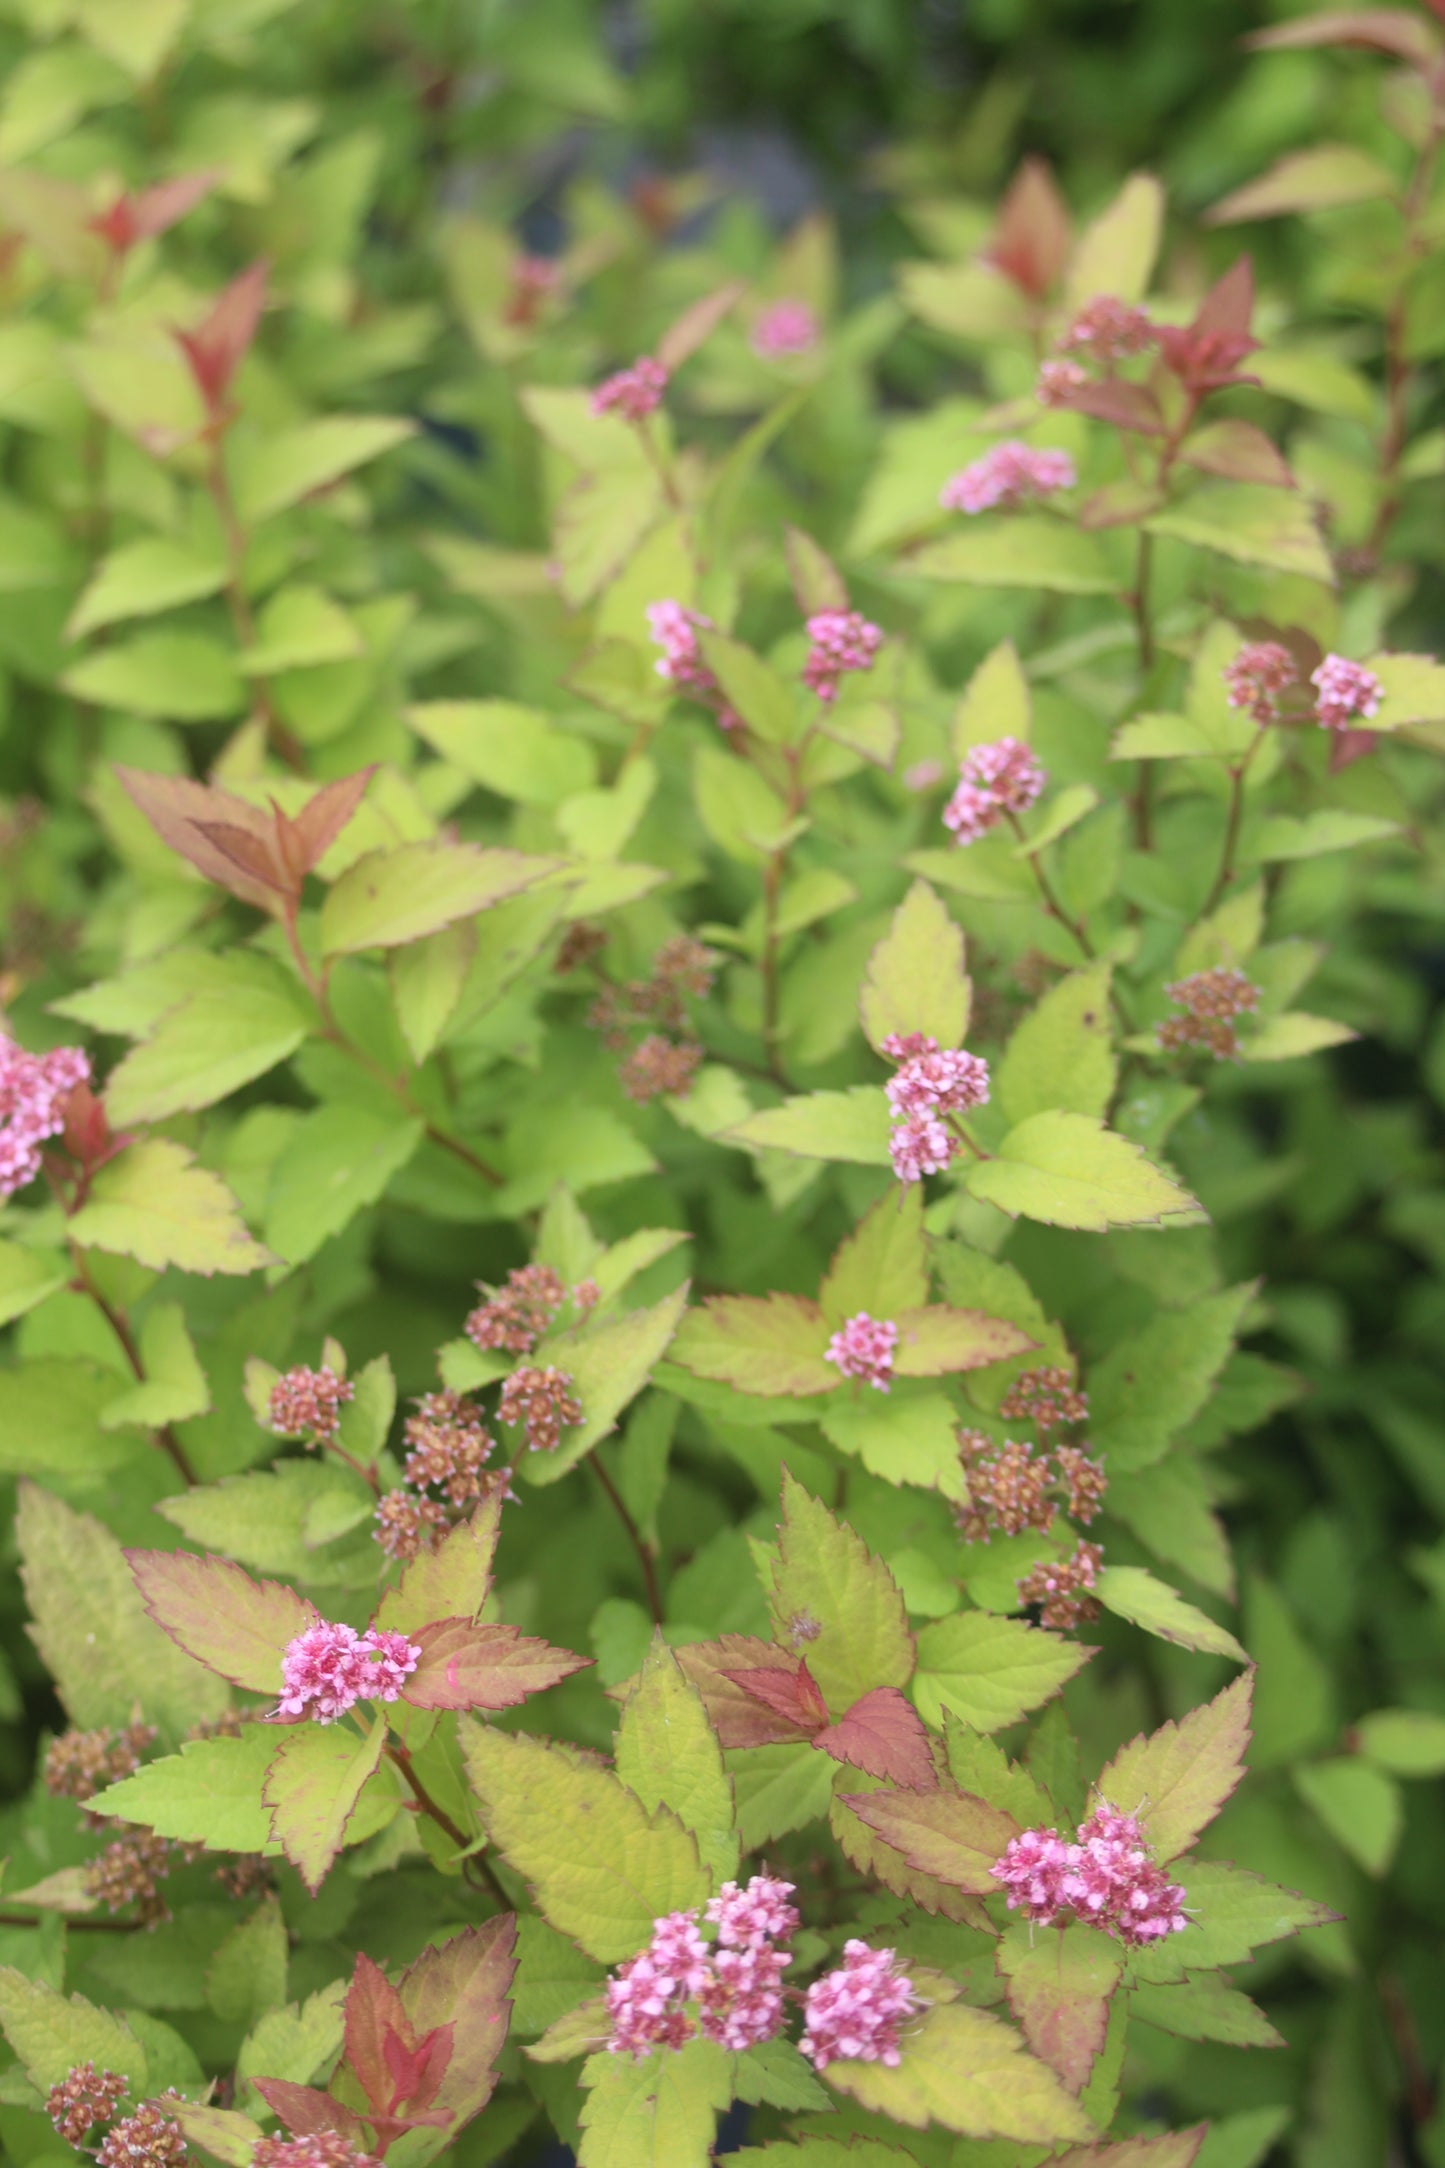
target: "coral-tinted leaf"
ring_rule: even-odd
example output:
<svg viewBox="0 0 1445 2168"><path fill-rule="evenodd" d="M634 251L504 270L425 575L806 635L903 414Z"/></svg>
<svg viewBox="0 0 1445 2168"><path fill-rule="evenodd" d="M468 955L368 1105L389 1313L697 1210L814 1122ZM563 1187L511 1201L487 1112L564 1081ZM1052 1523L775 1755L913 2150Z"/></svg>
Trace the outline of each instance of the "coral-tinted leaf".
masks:
<svg viewBox="0 0 1445 2168"><path fill-rule="evenodd" d="M202 323L193 331L175 333L204 399L213 413L220 409L234 373L255 339L265 299L270 268L263 258L249 266L225 288Z"/></svg>
<svg viewBox="0 0 1445 2168"><path fill-rule="evenodd" d="M900 2065L893 2069L881 2063L838 2061L827 2068L824 2081L868 2108L916 2129L933 2123L972 2138L1009 2138L1040 2143L1087 2137L1094 2126L1049 2068L1026 2054L1019 2036L998 2018L960 2003L938 2004L904 2034Z"/></svg>
<svg viewBox="0 0 1445 2168"><path fill-rule="evenodd" d="M328 2093L314 2087L276 2078L258 2077L252 2081L267 2104L290 2132L297 2136L307 2136L330 2130L338 2131L352 2143L359 2145L365 2135L362 2119Z"/></svg>
<svg viewBox="0 0 1445 2168"><path fill-rule="evenodd" d="M1071 231L1068 210L1046 162L1030 157L1023 162L1003 198L995 231L986 253L986 260L1033 300L1042 299L1060 279L1070 251Z"/></svg>
<svg viewBox="0 0 1445 2168"><path fill-rule="evenodd" d="M404 2050L415 2044L417 2036L398 1994L382 1970L366 1953L357 1953L345 2003L345 2061L373 2108L388 2109L393 2097L394 2081L387 2055L388 2037L395 2037Z"/></svg>
<svg viewBox="0 0 1445 2168"><path fill-rule="evenodd" d="M700 1691L707 1714L725 1749L796 1743L802 1731L810 1735L820 1719L800 1720L793 1715L798 1659L787 1650L753 1636L725 1635L714 1641L685 1645L675 1651L679 1665ZM763 1675L777 1683L769 1689L770 1699L759 1688Z"/></svg>
<svg viewBox="0 0 1445 2168"><path fill-rule="evenodd" d="M1181 461L1205 472L1231 480L1284 488L1296 488L1295 478L1286 461L1270 439L1255 425L1235 417L1210 423L1185 438L1178 455Z"/></svg>
<svg viewBox="0 0 1445 2168"><path fill-rule="evenodd" d="M795 1732L806 1735L827 1722L828 1710L804 1659L800 1659L795 1668L778 1669L770 1667L734 1671L725 1675L751 1700L760 1703L787 1725L789 1737Z"/></svg>
<svg viewBox="0 0 1445 2168"><path fill-rule="evenodd" d="M694 1375L733 1385L735 1389L760 1396L807 1396L831 1390L841 1382L841 1372L824 1357L829 1332L818 1304L796 1296L777 1294L764 1298L739 1296L714 1298L686 1315L671 1347L671 1357Z"/></svg>
<svg viewBox="0 0 1445 2168"><path fill-rule="evenodd" d="M310 798L302 809L291 818L289 825L301 845L305 870L310 871L315 867L352 819L376 770L376 764L372 765L327 784Z"/></svg>
<svg viewBox="0 0 1445 2168"><path fill-rule="evenodd" d="M454 1936L439 1947L427 1948L396 1983L402 2004L418 2034L449 2024L452 2029L452 2053L432 2102L433 2111L449 2114L455 2129L482 2109L495 2088L497 2059L506 2040L512 2009L509 1993L516 1967L516 1918L507 1912Z"/></svg>
<svg viewBox="0 0 1445 2168"><path fill-rule="evenodd" d="M934 1376L975 1369L1031 1351L1036 1344L1018 1326L977 1311L934 1305L895 1313L899 1336L892 1367L900 1377Z"/></svg>
<svg viewBox="0 0 1445 2168"><path fill-rule="evenodd" d="M959 1889L978 1895L996 1895L1000 1886L990 1871L1020 1827L1013 1816L964 1791L939 1789L913 1792L883 1791L847 1796L846 1803L854 1813L919 1871Z"/></svg>
<svg viewBox="0 0 1445 2168"><path fill-rule="evenodd" d="M1055 397L1052 403L1136 433L1151 435L1163 434L1166 425L1157 401L1146 386L1117 378L1093 380L1068 389Z"/></svg>
<svg viewBox="0 0 1445 2168"><path fill-rule="evenodd" d="M1428 26L1409 9L1387 7L1337 10L1299 18L1251 34L1241 42L1254 49L1291 49L1325 46L1356 47L1385 53L1418 66L1429 66L1439 55L1441 45ZM1440 0L1425 0L1444 21Z"/></svg>
<svg viewBox="0 0 1445 2168"><path fill-rule="evenodd" d="M1161 1863L1185 1850L1218 1813L1241 1779L1250 1732L1253 1678L1247 1672L1209 1702L1177 1722L1170 1720L1151 1735L1138 1737L1114 1756L1095 1782L1093 1796L1124 1812L1136 1812Z"/></svg>
<svg viewBox="0 0 1445 2168"><path fill-rule="evenodd" d="M923 1799L931 1794L894 1792L861 1772L844 1767L834 1772L835 1786L828 1817L831 1831L845 1857L865 1876L927 1912L992 1934L992 1923L980 1897L911 1865L902 1852L887 1843L857 1811L860 1802L881 1798Z"/></svg>
<svg viewBox="0 0 1445 2168"><path fill-rule="evenodd" d="M416 1628L412 1637L423 1653L416 1669L405 1682L403 1698L413 1706L426 1709L500 1709L513 1707L592 1663L592 1659L579 1657L501 1624L476 1624L465 1618L450 1618Z"/></svg>
<svg viewBox="0 0 1445 2168"><path fill-rule="evenodd" d="M1033 2053L1054 2069L1070 2093L1080 2094L1105 2043L1110 2000L1123 1971L1123 1948L1095 1928L1077 1923L1066 1929L1034 1928L1019 1923L1009 1928L1001 1939L996 1958L997 1969L1006 1982L1009 2004Z"/></svg>
<svg viewBox="0 0 1445 2168"><path fill-rule="evenodd" d="M127 1560L149 1615L181 1648L233 1684L261 1693L280 1694L282 1656L288 1643L315 1622L316 1610L286 1584L270 1581L257 1582L231 1561L183 1552L130 1551Z"/></svg>
<svg viewBox="0 0 1445 2168"><path fill-rule="evenodd" d="M113 774L168 847L195 867L204 877L265 911L274 908L273 888L245 872L202 833L201 823L216 822L243 829L263 841L270 825L268 817L231 793L195 782L191 778L151 773L117 765Z"/></svg>
<svg viewBox="0 0 1445 2168"><path fill-rule="evenodd" d="M291 894L298 885L280 861L274 834L256 834L246 828L224 821L198 820L194 827L235 869L281 895Z"/></svg>
<svg viewBox="0 0 1445 2168"><path fill-rule="evenodd" d="M812 1743L836 1760L906 1788L925 1789L934 1785L935 1775L929 1735L915 1709L896 1688L884 1687L871 1690L854 1703L839 1721L818 1732Z"/></svg>
<svg viewBox="0 0 1445 2168"><path fill-rule="evenodd" d="M656 344L656 358L670 371L676 370L707 340L747 290L745 281L733 280L689 306L666 330Z"/></svg>
<svg viewBox="0 0 1445 2168"><path fill-rule="evenodd" d="M379 1711L367 1735L306 1722L283 1734L263 1788L263 1799L270 1809L273 1834L314 1895L344 1844L346 1830L366 1784L380 1766L388 1719Z"/></svg>

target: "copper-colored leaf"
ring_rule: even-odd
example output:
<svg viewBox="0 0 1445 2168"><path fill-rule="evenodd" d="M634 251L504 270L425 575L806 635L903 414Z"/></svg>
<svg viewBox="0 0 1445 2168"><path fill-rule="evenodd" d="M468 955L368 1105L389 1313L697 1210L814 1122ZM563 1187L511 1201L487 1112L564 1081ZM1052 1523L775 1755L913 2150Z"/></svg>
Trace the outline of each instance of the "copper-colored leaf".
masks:
<svg viewBox="0 0 1445 2168"><path fill-rule="evenodd" d="M326 2131L336 2131L358 2147L366 2134L362 2119L326 2092L314 2087L276 2078L258 2077L252 2081L269 2106L290 2132L297 2136L310 2136Z"/></svg>
<svg viewBox="0 0 1445 2168"><path fill-rule="evenodd" d="M665 331L655 347L656 357L668 371L675 371L703 344L747 290L746 281L734 280L693 304Z"/></svg>
<svg viewBox="0 0 1445 2168"><path fill-rule="evenodd" d="M969 1793L957 1790L882 1791L847 1796L844 1802L862 1821L917 1870L958 1889L981 1895L996 1895L1000 1886L990 1871L1020 1827L1012 1816Z"/></svg>
<svg viewBox="0 0 1445 2168"><path fill-rule="evenodd" d="M901 1786L927 1790L936 1784L930 1737L915 1709L895 1687L876 1688L859 1698L838 1721L816 1734L813 1744L834 1759Z"/></svg>
<svg viewBox="0 0 1445 2168"><path fill-rule="evenodd" d="M450 1618L419 1627L411 1637L423 1652L416 1669L405 1682L403 1698L414 1707L430 1709L500 1709L514 1707L593 1662L502 1624L476 1624L466 1618Z"/></svg>
<svg viewBox="0 0 1445 2168"><path fill-rule="evenodd" d="M439 1947L428 1948L400 1977L397 1988L404 2008L419 2033L450 2023L453 2028L453 2052L432 2104L435 2112L449 2115L456 2128L484 2107L496 2083L495 2064L507 2037L512 2008L508 1997L515 1968L516 1918L503 1912L476 1928L468 1928Z"/></svg>
<svg viewBox="0 0 1445 2168"><path fill-rule="evenodd" d="M352 819L377 768L374 764L327 784L313 795L299 812L290 818L288 825L301 844L305 870L309 872L315 867Z"/></svg>
<svg viewBox="0 0 1445 2168"><path fill-rule="evenodd" d="M1072 246L1069 213L1046 162L1030 157L1023 162L1003 198L994 235L984 257L1033 300L1042 299L1058 283Z"/></svg>
<svg viewBox="0 0 1445 2168"><path fill-rule="evenodd" d="M236 1686L272 1695L280 1693L282 1656L288 1643L316 1622L316 1610L291 1588L276 1581L255 1581L238 1565L218 1557L188 1553L131 1550L125 1554L148 1614L186 1652Z"/></svg>
<svg viewBox="0 0 1445 2168"><path fill-rule="evenodd" d="M828 1710L804 1659L799 1659L797 1666L784 1669L766 1666L729 1672L725 1675L749 1700L760 1704L780 1719L789 1729L789 1735L811 1733L828 1721Z"/></svg>
<svg viewBox="0 0 1445 2168"><path fill-rule="evenodd" d="M675 1652L680 1667L701 1693L707 1714L724 1748L796 1743L800 1735L797 1723L779 1716L757 1696L755 1674L765 1669L784 1682L796 1677L797 1657L774 1644L753 1636L725 1635L716 1640L679 1647ZM752 1691L736 1683L738 1673L754 1675ZM809 1732L816 1728L815 1722L806 1725Z"/></svg>
<svg viewBox="0 0 1445 2168"><path fill-rule="evenodd" d="M245 872L203 832L202 823L221 822L263 839L270 833L269 817L229 792L184 777L161 775L118 765L113 772L119 782L165 843L206 877L249 903L269 912L275 907L272 887Z"/></svg>

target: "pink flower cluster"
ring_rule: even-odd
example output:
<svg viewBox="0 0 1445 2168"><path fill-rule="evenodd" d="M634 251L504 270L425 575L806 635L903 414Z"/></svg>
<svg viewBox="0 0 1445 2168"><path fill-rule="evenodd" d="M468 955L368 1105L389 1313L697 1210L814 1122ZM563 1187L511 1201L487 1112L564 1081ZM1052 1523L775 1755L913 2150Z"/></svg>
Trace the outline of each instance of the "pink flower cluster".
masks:
<svg viewBox="0 0 1445 2168"><path fill-rule="evenodd" d="M903 2023L922 2007L909 1978L900 1970L895 1950L874 1950L859 1938L845 1942L843 1964L814 1982L807 1991L804 2036L798 2045L819 2072L836 2060L879 2062L894 2068L901 2062L900 2035Z"/></svg>
<svg viewBox="0 0 1445 2168"><path fill-rule="evenodd" d="M901 1066L884 1089L896 1124L889 1139L893 1171L907 1184L944 1169L961 1146L939 1117L988 1102L989 1074L986 1061L960 1050L944 1050L926 1033L890 1034L883 1043L883 1052Z"/></svg>
<svg viewBox="0 0 1445 2168"><path fill-rule="evenodd" d="M990 509L1013 509L1028 501L1035 501L1076 485L1076 471L1070 455L1058 450L1033 448L1019 440L1005 440L949 479L939 495L942 507L975 516Z"/></svg>
<svg viewBox="0 0 1445 2168"><path fill-rule="evenodd" d="M1342 730L1358 717L1374 718L1384 696L1384 687L1376 675L1363 666L1335 654L1328 654L1310 678L1318 694L1316 719L1325 729Z"/></svg>
<svg viewBox="0 0 1445 2168"><path fill-rule="evenodd" d="M1024 811L1037 800L1048 778L1027 745L1010 736L972 747L961 762L959 783L941 815L960 847L967 846L992 830L1007 814Z"/></svg>
<svg viewBox="0 0 1445 2168"><path fill-rule="evenodd" d="M889 1390L899 1327L893 1322L876 1320L866 1312L859 1312L831 1337L824 1358L835 1364L845 1377L864 1381L884 1393Z"/></svg>
<svg viewBox="0 0 1445 2168"><path fill-rule="evenodd" d="M1035 390L1037 401L1045 407L1061 407L1069 404L1073 395L1089 383L1090 379L1087 371L1077 362L1065 359L1048 359L1041 364Z"/></svg>
<svg viewBox="0 0 1445 2168"><path fill-rule="evenodd" d="M762 359L773 359L810 352L818 342L819 326L815 314L807 304L795 299L785 299L771 306L758 319L751 336L752 350Z"/></svg>
<svg viewBox="0 0 1445 2168"><path fill-rule="evenodd" d="M41 1146L65 1129L64 1099L77 1086L90 1080L90 1059L78 1048L64 1047L42 1055L31 1054L0 1033L0 1196L9 1196L32 1181L41 1172Z"/></svg>
<svg viewBox="0 0 1445 2168"><path fill-rule="evenodd" d="M828 610L807 618L806 626L812 645L802 673L805 685L827 704L837 699L839 681L845 673L870 670L884 636L880 628L855 611Z"/></svg>
<svg viewBox="0 0 1445 2168"><path fill-rule="evenodd" d="M630 367L615 373L594 390L590 401L592 414L599 416L614 412L631 421L640 422L656 410L661 403L669 382L669 372L663 364L651 357L642 357Z"/></svg>
<svg viewBox="0 0 1445 2168"><path fill-rule="evenodd" d="M314 1369L298 1365L278 1378L270 1393L268 1407L269 1428L279 1436L287 1438L305 1437L310 1445L321 1447L331 1443L338 1433L341 1407L354 1399L354 1384L340 1377L329 1365Z"/></svg>
<svg viewBox="0 0 1445 2168"><path fill-rule="evenodd" d="M377 2157L355 2148L342 2133L334 2130L320 2130L291 2138L276 2137L264 2138L258 2142L251 2156L250 2168L381 2168Z"/></svg>
<svg viewBox="0 0 1445 2168"><path fill-rule="evenodd" d="M1231 708L1247 710L1258 724L1266 725L1278 718L1280 694L1297 682L1298 674L1294 658L1288 649L1276 642L1255 642L1242 645L1223 672L1228 704Z"/></svg>
<svg viewBox="0 0 1445 2168"><path fill-rule="evenodd" d="M1075 1917L1096 1924L1128 1945L1143 1947L1189 1925L1183 1905L1185 1892L1158 1867L1136 1817L1101 1802L1071 1843L1053 1828L1029 1828L1013 1839L990 1871L1008 1892L1008 1906L1036 1924L1063 1925Z"/></svg>
<svg viewBox="0 0 1445 2168"><path fill-rule="evenodd" d="M657 674L682 690L692 693L699 701L713 707L720 727L728 731L740 726L741 717L724 701L719 683L701 655L697 638L698 631L714 629L712 619L669 598L649 605L646 610L652 641L664 651L654 666Z"/></svg>
<svg viewBox="0 0 1445 2168"><path fill-rule="evenodd" d="M334 1721L360 1701L374 1698L392 1703L399 1698L405 1680L416 1668L423 1651L400 1633L371 1628L359 1635L350 1625L319 1620L289 1642L282 1658L283 1684L277 1715L294 1719L310 1713L323 1725Z"/></svg>
<svg viewBox="0 0 1445 2168"><path fill-rule="evenodd" d="M1083 354L1097 361L1112 362L1139 354L1154 342L1155 328L1147 312L1110 295L1098 295L1079 310L1056 342L1061 353Z"/></svg>
<svg viewBox="0 0 1445 2168"><path fill-rule="evenodd" d="M765 1874L753 1877L745 1888L729 1881L706 1906L705 1919L717 1929L716 1945L709 1945L700 1934L698 1909L675 1912L656 1920L649 1948L620 1966L606 1985L606 2001L611 2024L610 2051L640 2059L656 2047L679 2048L697 2032L736 2052L775 2037L784 2017L782 1975L792 1961L790 1953L776 1945L789 1941L800 1921L790 1902L793 1885ZM689 2002L697 2005L697 2022L687 2012Z"/></svg>

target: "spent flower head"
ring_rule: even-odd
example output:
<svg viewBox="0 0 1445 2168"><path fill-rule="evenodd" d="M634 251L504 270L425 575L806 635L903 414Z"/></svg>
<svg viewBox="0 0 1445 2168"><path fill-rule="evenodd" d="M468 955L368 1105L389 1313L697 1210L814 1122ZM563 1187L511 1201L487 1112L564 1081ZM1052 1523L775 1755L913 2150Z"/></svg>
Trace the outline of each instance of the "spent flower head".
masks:
<svg viewBox="0 0 1445 2168"><path fill-rule="evenodd" d="M1236 1059L1240 1048L1234 1020L1257 1009L1261 992L1240 970L1216 965L1166 986L1168 997L1185 1012L1181 1016L1168 1018L1156 1027L1156 1041L1166 1051L1198 1047L1218 1059Z"/></svg>
<svg viewBox="0 0 1445 2168"><path fill-rule="evenodd" d="M1072 1554L1062 1561L1042 1561L1016 1582L1018 1595L1024 1606L1038 1606L1043 1627L1065 1631L1099 1617L1100 1605L1092 1594L1103 1559L1102 1546L1081 1539Z"/></svg>
<svg viewBox="0 0 1445 2168"><path fill-rule="evenodd" d="M114 2123L102 2141L96 2156L101 2168L182 2168L188 2159L188 2149L182 2128L164 2112L164 2099L179 2097L171 2093L161 2099L142 2102L133 2114Z"/></svg>
<svg viewBox="0 0 1445 2168"><path fill-rule="evenodd" d="M354 1400L355 1384L339 1376L328 1364L316 1369L298 1365L279 1377L270 1392L267 1421L273 1433L286 1438L304 1438L309 1446L319 1448L334 1442L339 1429L341 1407Z"/></svg>
<svg viewBox="0 0 1445 2168"><path fill-rule="evenodd" d="M97 2069L92 2060L71 2068L64 2079L50 2087L44 2107L57 2133L72 2147L80 2149L92 2128L109 2120L127 2093L126 2077L107 2069Z"/></svg>
<svg viewBox="0 0 1445 2168"><path fill-rule="evenodd" d="M552 1451L559 1445L562 1427L579 1427L585 1422L584 1410L574 1394L572 1376L557 1367L518 1367L502 1385L499 1408L500 1418L506 1424L523 1426L529 1451Z"/></svg>

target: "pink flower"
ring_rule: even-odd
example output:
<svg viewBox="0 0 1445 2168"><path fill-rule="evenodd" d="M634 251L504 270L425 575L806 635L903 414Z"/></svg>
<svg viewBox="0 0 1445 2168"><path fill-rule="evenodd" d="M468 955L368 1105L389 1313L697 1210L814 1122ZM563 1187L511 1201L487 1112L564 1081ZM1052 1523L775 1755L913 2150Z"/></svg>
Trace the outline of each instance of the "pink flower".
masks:
<svg viewBox="0 0 1445 2168"><path fill-rule="evenodd" d="M902 779L906 789L920 793L931 789L941 782L945 771L942 762L929 758L913 763L905 770Z"/></svg>
<svg viewBox="0 0 1445 2168"><path fill-rule="evenodd" d="M836 2060L878 2061L895 2068L901 2060L899 2041L902 2024L922 2007L910 1981L899 1968L894 1950L872 1950L863 1940L851 1939L844 1946L844 1964L813 1983L807 1991L804 2038L799 2043L801 2051L820 2071Z"/></svg>
<svg viewBox="0 0 1445 2168"><path fill-rule="evenodd" d="M890 1156L895 1174L904 1184L920 1181L926 1175L943 1171L960 1148L959 1143L935 1117L921 1115L894 1128L889 1139Z"/></svg>
<svg viewBox="0 0 1445 2168"><path fill-rule="evenodd" d="M631 421L641 421L654 412L661 403L669 381L669 371L658 361L650 357L642 357L630 367L615 373L594 390L591 400L591 413L599 416L614 412Z"/></svg>
<svg viewBox="0 0 1445 2168"><path fill-rule="evenodd" d="M810 616L806 628L813 644L803 670L803 682L826 703L837 698L839 680L845 673L870 670L883 638L882 630L856 612L831 610Z"/></svg>
<svg viewBox="0 0 1445 2168"><path fill-rule="evenodd" d="M809 352L816 345L819 337L819 326L813 310L799 300L785 299L768 308L754 326L751 342L754 353L765 360Z"/></svg>
<svg viewBox="0 0 1445 2168"><path fill-rule="evenodd" d="M1276 642L1256 642L1243 645L1222 672L1230 708L1246 709L1257 723L1265 725L1275 720L1279 711L1279 695L1297 681L1298 674L1294 658L1288 649Z"/></svg>
<svg viewBox="0 0 1445 2168"><path fill-rule="evenodd" d="M886 1057L897 1063L904 1063L924 1054L936 1054L940 1050L937 1040L927 1033L911 1032L906 1034L890 1033L885 1037L881 1050Z"/></svg>
<svg viewBox="0 0 1445 2168"><path fill-rule="evenodd" d="M826 1359L835 1364L845 1377L862 1380L884 1393L889 1390L898 1330L896 1323L875 1320L867 1312L859 1312L831 1337L826 1350Z"/></svg>
<svg viewBox="0 0 1445 2168"><path fill-rule="evenodd" d="M42 1055L31 1054L0 1033L0 1197L9 1196L33 1180L41 1172L41 1146L65 1128L64 1102L71 1091L91 1078L90 1058L78 1048L64 1047Z"/></svg>
<svg viewBox="0 0 1445 2168"><path fill-rule="evenodd" d="M282 1660L283 1684L277 1714L297 1719L309 1711L321 1723L331 1723L363 1699L397 1700L404 1680L417 1667L422 1651L402 1634L372 1629L360 1635L349 1625L318 1620L288 1644Z"/></svg>
<svg viewBox="0 0 1445 2168"><path fill-rule="evenodd" d="M571 1374L552 1366L540 1367L518 1367L502 1385L498 1412L503 1423L524 1425L529 1451L555 1451L563 1426L578 1427L585 1421L584 1412L573 1391Z"/></svg>
<svg viewBox="0 0 1445 2168"><path fill-rule="evenodd" d="M1031 1828L1010 1840L1002 1857L990 1868L993 1876L1008 1892L1008 1910L1019 1910L1028 1921L1054 1925L1065 1906L1063 1882L1074 1866L1077 1847L1065 1840L1055 1828Z"/></svg>
<svg viewBox="0 0 1445 2168"><path fill-rule="evenodd" d="M1315 718L1324 728L1341 730L1357 717L1374 718L1384 694L1384 687L1376 675L1363 666L1335 654L1328 654L1310 678L1319 695Z"/></svg>
<svg viewBox="0 0 1445 2168"><path fill-rule="evenodd" d="M338 1376L328 1365L315 1369L299 1366L280 1376L271 1390L268 1406L268 1426L279 1436L289 1438L306 1437L309 1443L318 1447L328 1444L337 1436L341 1407L354 1398L354 1384Z"/></svg>
<svg viewBox="0 0 1445 2168"><path fill-rule="evenodd" d="M940 494L941 506L973 515L995 508L1012 509L1028 501L1038 500L1075 484L1077 476L1071 457L1062 451L1033 448L1018 440L1005 440L949 479Z"/></svg>
<svg viewBox="0 0 1445 2168"><path fill-rule="evenodd" d="M960 1112L987 1102L989 1095L989 1073L986 1061L962 1050L933 1050L908 1059L884 1088L892 1113L896 1118L909 1119L928 1113Z"/></svg>
<svg viewBox="0 0 1445 2168"><path fill-rule="evenodd" d="M1110 362L1141 353L1154 341L1154 326L1146 311L1108 295L1101 295L1093 298L1080 309L1056 342L1062 352L1084 354L1095 360Z"/></svg>
<svg viewBox="0 0 1445 2168"><path fill-rule="evenodd" d="M701 655L696 634L701 630L714 630L713 620L670 599L648 605L646 612L653 642L664 650L654 667L658 675L713 708L720 727L729 731L740 726L741 719L723 698L720 685Z"/></svg>
<svg viewBox="0 0 1445 2168"><path fill-rule="evenodd" d="M1046 407L1066 406L1072 396L1090 381L1087 371L1078 362L1062 359L1050 359L1041 364L1034 394L1039 403Z"/></svg>
<svg viewBox="0 0 1445 2168"><path fill-rule="evenodd" d="M1048 778L1028 747L1011 736L970 748L961 765L959 783L941 816L960 846L966 846L986 834L1008 814L1021 812L1036 802Z"/></svg>

